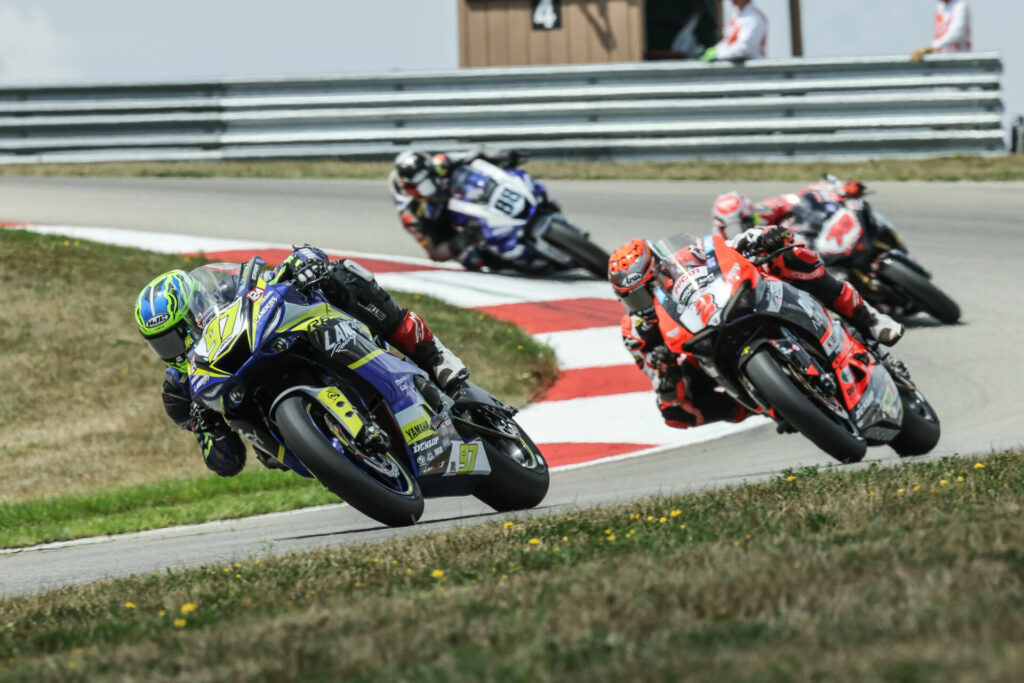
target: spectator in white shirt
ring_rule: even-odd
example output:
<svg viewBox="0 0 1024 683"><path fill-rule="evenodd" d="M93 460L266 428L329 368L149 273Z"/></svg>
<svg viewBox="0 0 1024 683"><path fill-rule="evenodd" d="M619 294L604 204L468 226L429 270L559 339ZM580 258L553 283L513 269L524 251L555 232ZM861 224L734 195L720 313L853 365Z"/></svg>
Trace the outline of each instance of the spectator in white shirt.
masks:
<svg viewBox="0 0 1024 683"><path fill-rule="evenodd" d="M723 39L714 46L707 49L701 57L701 61L746 60L766 57L767 20L764 14L756 8L751 0L731 0L737 9L728 22Z"/></svg>
<svg viewBox="0 0 1024 683"><path fill-rule="evenodd" d="M925 54L936 53L964 52L972 49L971 42L970 15L967 0L939 0L935 17L935 37L930 45L916 49L911 56L911 60L916 62L921 60Z"/></svg>

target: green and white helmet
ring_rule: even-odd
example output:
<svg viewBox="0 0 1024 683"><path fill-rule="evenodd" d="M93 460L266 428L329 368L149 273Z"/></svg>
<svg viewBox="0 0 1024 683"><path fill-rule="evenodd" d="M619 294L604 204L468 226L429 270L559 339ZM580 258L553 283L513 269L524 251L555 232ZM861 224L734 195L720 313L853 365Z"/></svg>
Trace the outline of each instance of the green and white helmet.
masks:
<svg viewBox="0 0 1024 683"><path fill-rule="evenodd" d="M135 319L141 334L149 346L162 361L183 371L186 369L186 353L193 343L192 332L197 328L191 308L192 299L197 293L197 284L191 275L182 270L176 269L156 277L140 293L135 304Z"/></svg>

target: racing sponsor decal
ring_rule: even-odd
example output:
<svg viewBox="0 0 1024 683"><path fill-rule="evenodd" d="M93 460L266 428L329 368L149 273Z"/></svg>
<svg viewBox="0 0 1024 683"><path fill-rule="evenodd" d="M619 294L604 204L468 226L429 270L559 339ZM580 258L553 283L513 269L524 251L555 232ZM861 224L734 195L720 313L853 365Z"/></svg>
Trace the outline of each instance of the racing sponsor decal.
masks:
<svg viewBox="0 0 1024 683"><path fill-rule="evenodd" d="M277 294L272 294L265 299L259 306L255 319L257 326L262 319L276 304L279 298Z"/></svg>
<svg viewBox="0 0 1024 683"><path fill-rule="evenodd" d="M629 273L622 279L622 286L627 287L631 286L639 282L643 275L643 273Z"/></svg>
<svg viewBox="0 0 1024 683"><path fill-rule="evenodd" d="M367 303L365 304L359 304L361 308L362 308L379 320L383 321L386 318L386 314L379 308L375 305L371 303Z"/></svg>
<svg viewBox="0 0 1024 683"><path fill-rule="evenodd" d="M264 289L260 288L253 288L245 295L249 300L255 303L262 297L264 293Z"/></svg>
<svg viewBox="0 0 1024 683"><path fill-rule="evenodd" d="M671 296L684 306L688 304L694 293L705 286L710 282L711 278L708 274L708 270L706 266L700 266L691 269L680 275L673 287Z"/></svg>
<svg viewBox="0 0 1024 683"><path fill-rule="evenodd" d="M433 432L430 427L430 423L426 416L422 416L401 427L407 443L412 444L418 440L424 438Z"/></svg>
<svg viewBox="0 0 1024 683"><path fill-rule="evenodd" d="M842 326L831 320L830 320L828 329L825 336L821 341L823 350L831 357L835 355L841 348L844 336Z"/></svg>
<svg viewBox="0 0 1024 683"><path fill-rule="evenodd" d="M767 288L767 312L777 312L781 310L783 299L783 286L781 282L774 280L768 280L766 284Z"/></svg>
<svg viewBox="0 0 1024 683"><path fill-rule="evenodd" d="M422 440L412 445L412 451L414 454L418 454L428 449L435 447L440 441L440 435L436 435L431 438Z"/></svg>
<svg viewBox="0 0 1024 683"><path fill-rule="evenodd" d="M154 316L145 321L145 326L148 328L153 328L158 326L166 322L170 317L170 315L166 313L162 313Z"/></svg>
<svg viewBox="0 0 1024 683"><path fill-rule="evenodd" d="M354 333L350 326L342 322L339 322L334 325L323 329L322 336L323 349L332 357L344 349L344 347L354 338Z"/></svg>

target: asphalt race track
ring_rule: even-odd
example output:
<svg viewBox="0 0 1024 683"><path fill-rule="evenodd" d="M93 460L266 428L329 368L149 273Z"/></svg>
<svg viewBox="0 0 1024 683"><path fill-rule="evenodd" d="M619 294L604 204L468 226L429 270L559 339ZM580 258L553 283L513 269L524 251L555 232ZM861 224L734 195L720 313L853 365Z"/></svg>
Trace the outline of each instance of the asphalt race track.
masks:
<svg viewBox="0 0 1024 683"><path fill-rule="evenodd" d="M1024 444L1023 400L1019 396L1024 380L1024 318L1020 303L1024 285L1024 183L877 183L872 205L892 220L936 281L962 305L965 321L956 327L938 327L923 319L896 348L943 419L943 436L934 455L969 454ZM297 243L309 242L327 248L420 256L419 247L402 233L392 211L383 181L1 178L0 183L0 220L103 226ZM0 596L116 576L224 561L234 558L422 533L494 518L489 509L471 499L429 500L422 524L411 529L385 529L345 505L103 539L95 539L18 552L0 551ZM763 427L699 445L555 473L542 511L612 502L655 493L684 491L767 477L785 467L830 463L828 458L798 435L776 436L772 427ZM548 185L563 202L566 214L608 248L635 236L654 237L680 231L704 233L714 195L734 187L756 198L796 189L792 184L640 181L553 181ZM888 448L874 448L868 458L892 462L896 457Z"/></svg>

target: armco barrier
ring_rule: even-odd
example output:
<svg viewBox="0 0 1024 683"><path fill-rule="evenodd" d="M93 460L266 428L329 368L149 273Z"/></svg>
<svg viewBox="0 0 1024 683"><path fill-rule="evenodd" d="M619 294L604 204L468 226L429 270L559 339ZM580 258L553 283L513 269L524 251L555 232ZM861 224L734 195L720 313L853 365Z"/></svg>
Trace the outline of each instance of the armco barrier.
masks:
<svg viewBox="0 0 1024 683"><path fill-rule="evenodd" d="M387 159L404 146L460 149L486 141L527 150L532 158L583 159L775 158L829 156L875 157L1005 153L1000 92L1001 62L995 53L932 56L917 64L898 58L764 60L742 65L675 62L547 67L498 68L344 77L248 79L148 84L12 87L0 89L0 163L194 159L313 158Z"/></svg>

